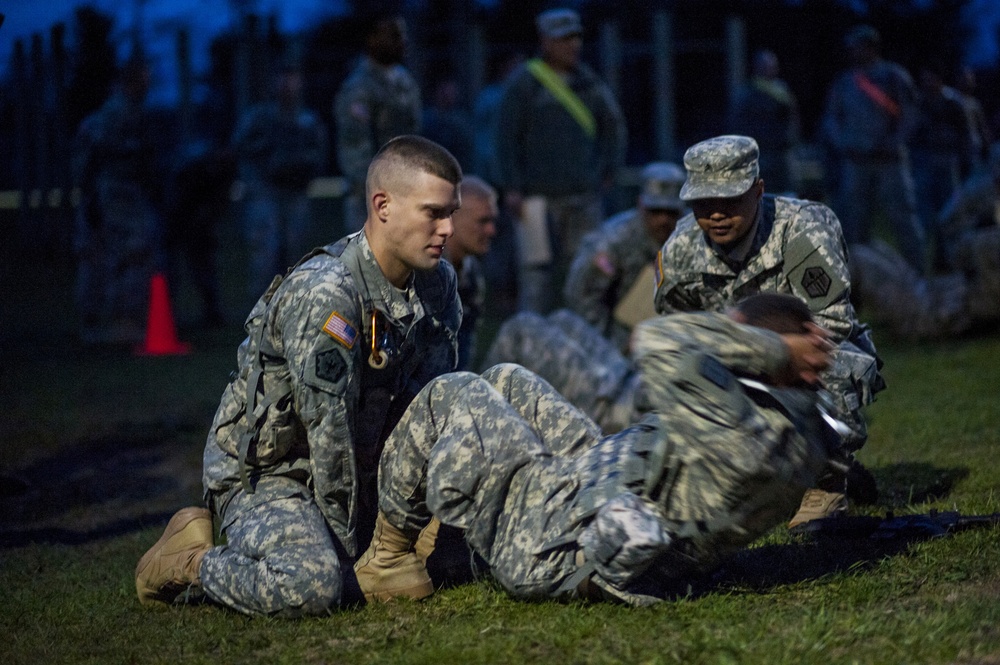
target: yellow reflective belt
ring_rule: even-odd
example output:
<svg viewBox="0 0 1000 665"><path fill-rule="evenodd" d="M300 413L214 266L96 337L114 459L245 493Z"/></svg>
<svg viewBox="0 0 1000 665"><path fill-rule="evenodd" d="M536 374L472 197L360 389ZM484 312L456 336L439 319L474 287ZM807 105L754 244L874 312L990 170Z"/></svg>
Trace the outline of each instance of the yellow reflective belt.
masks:
<svg viewBox="0 0 1000 665"><path fill-rule="evenodd" d="M583 102L556 72L539 58L530 59L526 66L528 70L555 98L566 110L581 127L589 138L594 138L596 134L596 122L593 115Z"/></svg>

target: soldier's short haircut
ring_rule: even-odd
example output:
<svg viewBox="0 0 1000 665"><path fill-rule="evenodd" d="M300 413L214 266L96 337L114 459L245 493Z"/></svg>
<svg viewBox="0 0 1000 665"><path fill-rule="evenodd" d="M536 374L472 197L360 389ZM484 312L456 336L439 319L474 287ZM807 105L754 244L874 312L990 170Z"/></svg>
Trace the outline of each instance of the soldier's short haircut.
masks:
<svg viewBox="0 0 1000 665"><path fill-rule="evenodd" d="M386 186L388 181L405 171L425 172L443 179L457 186L461 182L463 175L459 163L449 151L435 142L417 135L403 135L392 139L381 148L372 160L367 173L366 184L367 195L369 199L375 189Z"/></svg>
<svg viewBox="0 0 1000 665"><path fill-rule="evenodd" d="M738 303L735 308L743 317L746 324L752 326L767 329L780 334L789 334L804 333L806 323L813 321L812 313L804 301L793 295L773 292L764 292L746 297Z"/></svg>

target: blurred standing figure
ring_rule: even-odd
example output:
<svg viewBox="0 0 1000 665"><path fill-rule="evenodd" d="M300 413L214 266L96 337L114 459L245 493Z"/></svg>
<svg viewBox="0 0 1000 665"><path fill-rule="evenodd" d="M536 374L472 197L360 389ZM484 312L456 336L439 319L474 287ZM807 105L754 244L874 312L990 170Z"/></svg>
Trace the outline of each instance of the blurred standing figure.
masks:
<svg viewBox="0 0 1000 665"><path fill-rule="evenodd" d="M947 93L942 74L931 65L921 68L919 76L919 100L916 126L909 143L913 159L913 171L920 219L926 238L933 243L933 269L940 271L946 270L947 265L945 241L938 220L941 209L960 187L960 165L967 160L969 133L965 108L956 96Z"/></svg>
<svg viewBox="0 0 1000 665"><path fill-rule="evenodd" d="M920 273L924 271L925 253L924 235L917 219L914 188L906 145L914 125L916 110L916 95L912 79L903 67L881 58L881 41L879 33L871 26L863 25L851 30L845 40L853 65L836 79L829 93L823 121L825 136L837 154L841 168L838 193L835 204L848 245L870 242L875 221L876 205L881 208L905 258Z"/></svg>
<svg viewBox="0 0 1000 665"><path fill-rule="evenodd" d="M800 121L797 100L785 82L779 78L779 60L771 50L759 50L754 55L752 63L752 78L739 90L730 114L730 128L731 133L753 136L759 145L761 153L760 172L771 191L783 193L796 191L798 184L797 175L794 171L794 150L799 141L800 133Z"/></svg>
<svg viewBox="0 0 1000 665"><path fill-rule="evenodd" d="M464 169L470 169L474 158L474 130L471 115L460 105L460 91L458 82L452 75L446 75L436 83L433 89L432 104L423 110L422 135L440 144L452 153Z"/></svg>
<svg viewBox="0 0 1000 665"><path fill-rule="evenodd" d="M646 166L642 173L642 188L635 207L613 216L585 237L567 275L564 294L566 304L617 346L622 353L627 353L632 330L637 323L655 315L653 301L655 260L660 249L674 230L686 207L678 196L685 179L685 171L675 163L655 162Z"/></svg>
<svg viewBox="0 0 1000 665"><path fill-rule="evenodd" d="M310 181L318 175L325 161L327 138L326 130L316 114L302 105L303 78L300 69L286 65L277 75L275 85L275 99L250 107L239 121L232 139L233 148L238 157L240 177L247 187L244 214L245 230L250 251L249 292L255 296L264 291L275 275L281 273L308 249L305 245L310 218L307 190Z"/></svg>
<svg viewBox="0 0 1000 665"><path fill-rule="evenodd" d="M480 175L489 183L494 184L500 182L496 154L496 143L500 118L500 105L504 89L513 72L524 62L525 58L521 52L506 53L495 67L497 72L491 82L480 90L473 104L472 116L475 134L475 149L474 172Z"/></svg>
<svg viewBox="0 0 1000 665"><path fill-rule="evenodd" d="M626 129L621 111L608 86L588 67L580 62L583 28L578 13L568 9L553 9L539 14L535 21L540 40L540 55L514 71L501 99L497 151L500 180L506 204L519 221L520 251L519 297L521 310L546 311L559 287L553 283L553 272L559 273L575 254L580 237L600 224L602 217L601 192L612 185L624 158Z"/></svg>
<svg viewBox="0 0 1000 665"><path fill-rule="evenodd" d="M175 292L180 284L182 256L201 301L201 312L199 324L204 327L219 327L225 324L218 273L219 228L229 209L231 188L236 177L236 159L231 150L215 148L202 141L196 141L185 147L174 175L172 191L166 217L165 244L170 285Z"/></svg>
<svg viewBox="0 0 1000 665"><path fill-rule="evenodd" d="M124 64L117 89L101 108L81 123L74 158L74 172L83 197L78 210L75 244L79 259L75 297L82 316L81 336L83 343L138 343L143 339L150 280L154 268L159 230L155 203L159 198L156 156L150 113L144 102L151 82L148 62L136 54Z"/></svg>
<svg viewBox="0 0 1000 665"><path fill-rule="evenodd" d="M962 173L963 179L975 174L985 172L989 170L987 163L992 135L986 115L981 103L974 94L976 87L976 77L974 71L967 67L962 67L959 72L953 88L946 88L947 93L954 95L962 104L967 118L969 134L969 141L968 162L962 165Z"/></svg>
<svg viewBox="0 0 1000 665"><path fill-rule="evenodd" d="M458 294L462 304L463 316L458 336L458 361L457 370L469 370L475 356L477 327L486 292L486 283L479 260L490 250L492 240L496 234L496 221L498 214L497 194L495 189L482 179L474 175L466 175L460 184L461 206L453 215L454 233L445 246L445 258L454 266L458 280Z"/></svg>
<svg viewBox="0 0 1000 665"><path fill-rule="evenodd" d="M345 198L344 223L347 231L359 230L367 217L364 189L368 166L376 152L391 139L399 135L419 133L421 126L421 98L417 82L403 64L407 43L405 20L397 14L378 13L367 17L363 30L364 52L336 96L334 107L337 135L337 161L348 182L348 192Z"/></svg>

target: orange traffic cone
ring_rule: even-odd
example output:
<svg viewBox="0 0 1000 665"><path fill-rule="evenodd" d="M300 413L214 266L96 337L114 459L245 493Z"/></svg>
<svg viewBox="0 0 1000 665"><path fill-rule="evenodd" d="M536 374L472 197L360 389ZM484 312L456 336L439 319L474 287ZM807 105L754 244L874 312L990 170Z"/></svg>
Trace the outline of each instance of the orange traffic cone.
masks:
<svg viewBox="0 0 1000 665"><path fill-rule="evenodd" d="M182 355L188 353L191 348L189 344L178 341L170 304L166 277L161 273L157 273L152 276L150 286L150 302L146 335L144 344L140 347L136 348L135 353L139 355Z"/></svg>

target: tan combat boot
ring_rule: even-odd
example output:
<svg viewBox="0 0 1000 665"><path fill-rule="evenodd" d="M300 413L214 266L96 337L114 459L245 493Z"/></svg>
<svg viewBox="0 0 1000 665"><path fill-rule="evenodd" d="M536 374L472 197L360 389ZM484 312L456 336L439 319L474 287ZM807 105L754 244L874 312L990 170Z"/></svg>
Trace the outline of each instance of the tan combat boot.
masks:
<svg viewBox="0 0 1000 665"><path fill-rule="evenodd" d="M162 536L140 560L136 569L136 589L141 605L152 605L158 602L170 603L190 585L200 585L200 567L203 556L213 545L213 528L211 514L206 508L190 507L178 511L169 521Z"/></svg>
<svg viewBox="0 0 1000 665"><path fill-rule="evenodd" d="M806 491L798 510L788 524L790 530L800 527L814 520L841 515L847 512L848 504L846 495L842 492L830 492L819 489L813 488Z"/></svg>
<svg viewBox="0 0 1000 665"><path fill-rule="evenodd" d="M414 549L417 538L409 536L390 524L380 511L376 520L374 532L370 546L362 555L354 567L358 583L368 602L386 601L399 596L417 599L427 597L434 592L433 584L423 562Z"/></svg>
<svg viewBox="0 0 1000 665"><path fill-rule="evenodd" d="M438 533L441 523L435 516L420 533L415 544L415 551L418 557L426 567L428 559L433 553L435 549L438 536Z"/></svg>

